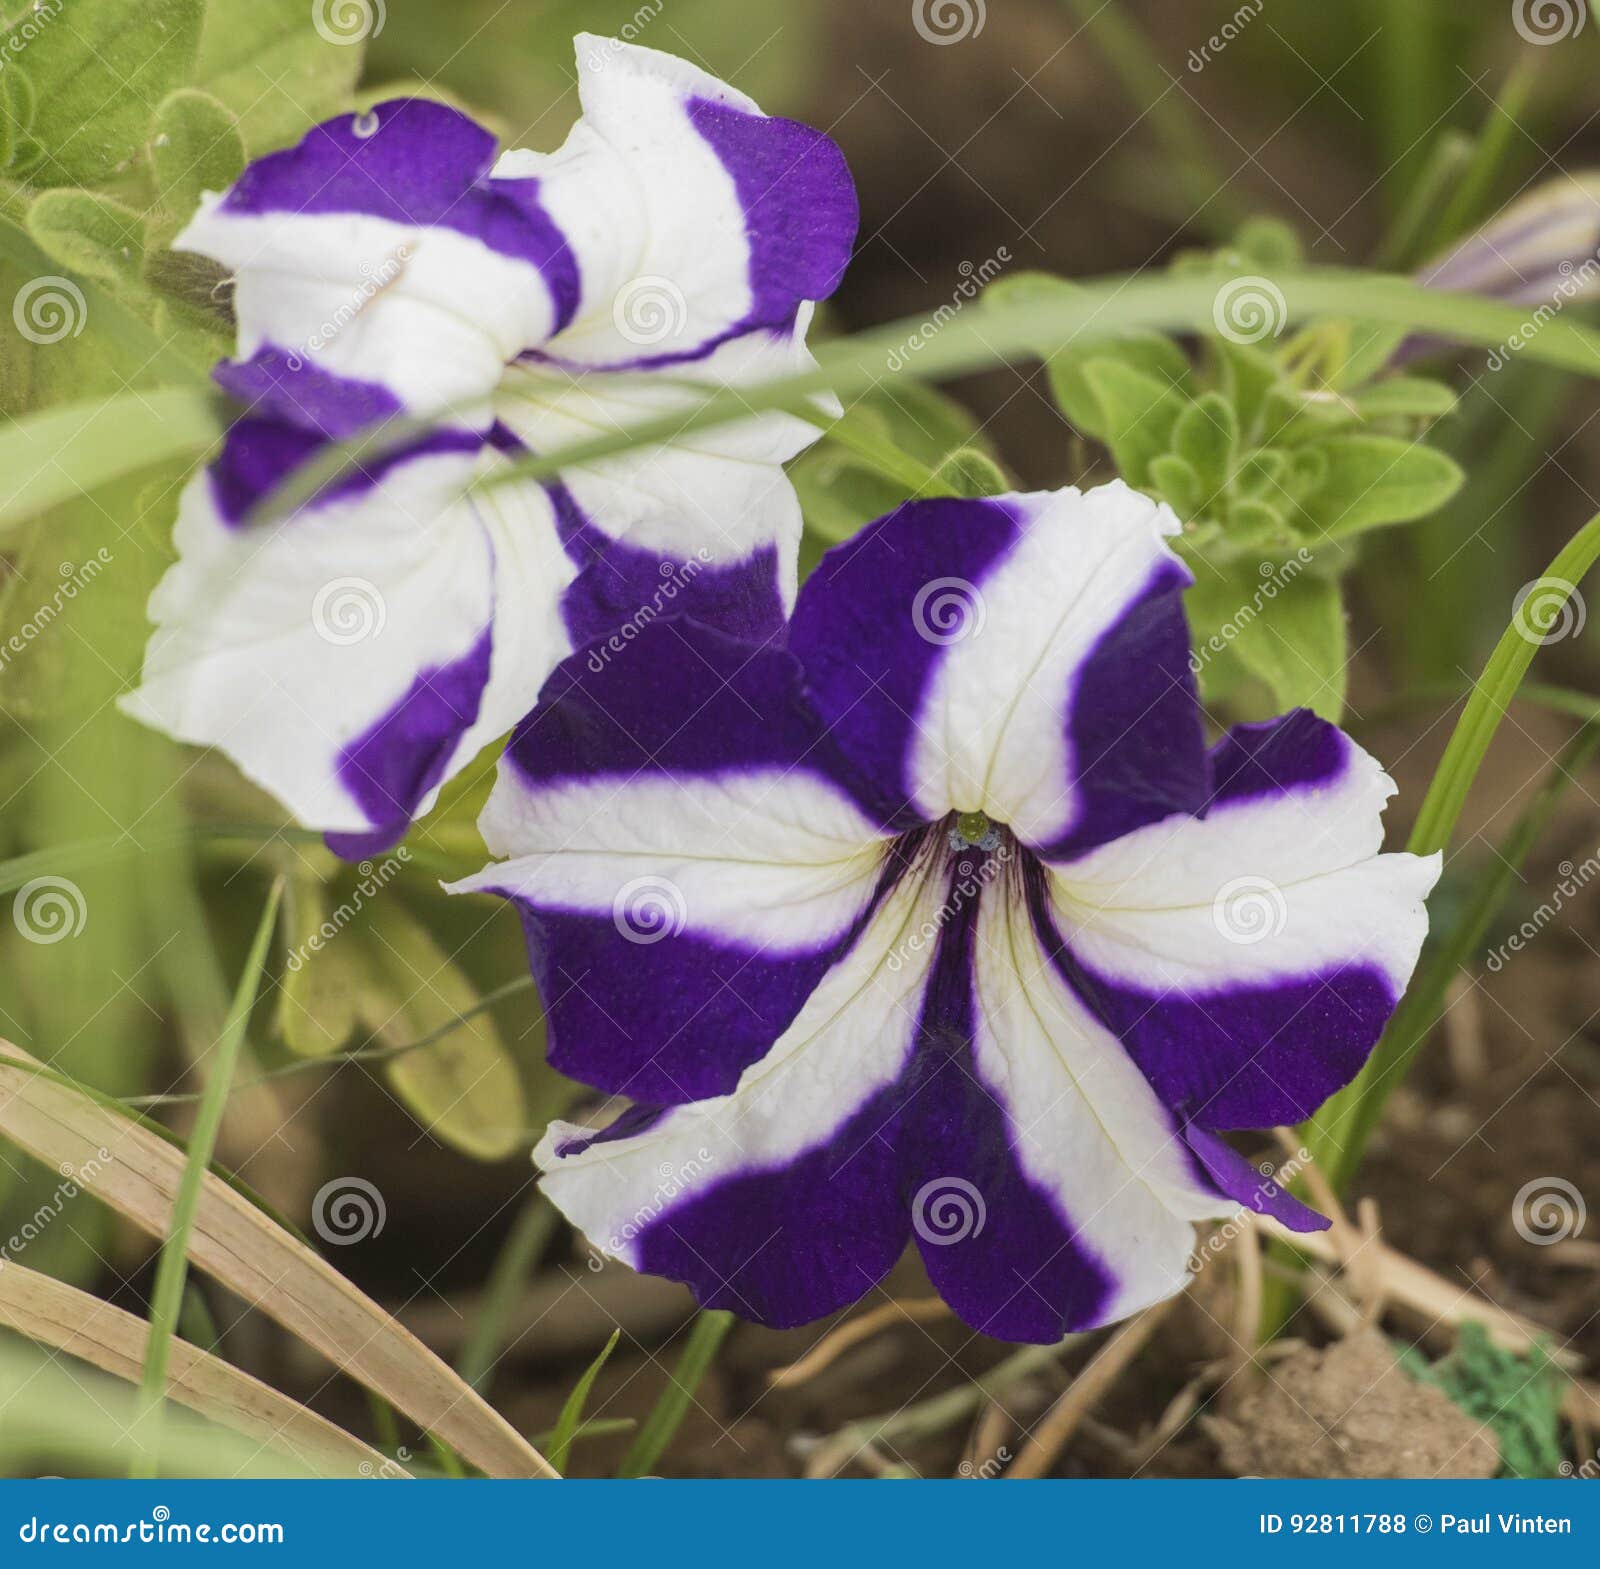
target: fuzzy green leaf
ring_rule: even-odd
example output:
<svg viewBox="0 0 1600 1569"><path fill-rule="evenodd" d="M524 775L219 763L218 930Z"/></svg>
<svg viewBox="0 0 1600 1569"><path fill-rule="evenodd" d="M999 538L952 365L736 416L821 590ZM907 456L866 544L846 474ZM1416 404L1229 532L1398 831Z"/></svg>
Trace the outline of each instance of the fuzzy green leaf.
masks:
<svg viewBox="0 0 1600 1569"><path fill-rule="evenodd" d="M1391 437L1363 435L1334 438L1318 445L1329 466L1325 481L1303 506L1313 530L1331 537L1346 537L1376 527L1412 521L1430 515L1452 497L1464 481L1463 471L1452 458L1428 446Z"/></svg>
<svg viewBox="0 0 1600 1569"><path fill-rule="evenodd" d="M1409 328L1396 324L1356 322L1349 325L1349 341L1339 378L1339 386L1346 388L1358 387L1378 375L1410 334Z"/></svg>
<svg viewBox="0 0 1600 1569"><path fill-rule="evenodd" d="M158 194L175 230L196 211L202 192L221 192L229 188L245 166L246 156L237 121L231 110L209 94L195 89L183 89L166 97L157 111L149 142L150 160Z"/></svg>
<svg viewBox="0 0 1600 1569"><path fill-rule="evenodd" d="M287 959L281 976L276 1014L276 1029L286 1045L298 1056L323 1057L341 1049L354 1033L361 1011L361 992L366 980L365 968L355 959L354 943L340 944L344 921L330 922L327 887L319 876L298 871L288 882L285 901L285 932Z"/></svg>
<svg viewBox="0 0 1600 1569"><path fill-rule="evenodd" d="M1182 520L1192 521L1204 515L1206 495L1200 479L1192 466L1183 458L1172 452L1155 457L1150 466L1150 481Z"/></svg>
<svg viewBox="0 0 1600 1569"><path fill-rule="evenodd" d="M962 447L948 456L938 467L934 476L937 483L958 497L979 498L1004 494L1011 486L998 464L983 452L973 447Z"/></svg>
<svg viewBox="0 0 1600 1569"><path fill-rule="evenodd" d="M1184 407L1184 398L1170 383L1136 369L1121 360L1100 358L1087 363L1082 372L1099 408L1103 435L1124 480L1136 487L1147 484L1151 462L1171 447L1175 424Z"/></svg>
<svg viewBox="0 0 1600 1569"><path fill-rule="evenodd" d="M205 0L75 0L51 13L25 11L9 30L12 40L31 34L21 48L36 101L32 135L44 148L43 162L31 177L36 185L93 187L124 171L140 150L160 101L193 75Z"/></svg>
<svg viewBox="0 0 1600 1569"><path fill-rule="evenodd" d="M1199 480L1203 504L1208 510L1227 488L1236 461L1239 436L1237 417L1231 404L1221 393L1209 392L1183 410L1175 424L1172 450L1189 464Z"/></svg>
<svg viewBox="0 0 1600 1569"><path fill-rule="evenodd" d="M1281 372L1271 355L1256 347L1217 337L1208 340L1208 347L1216 357L1220 388L1233 407L1243 440L1247 443L1256 442L1267 395L1280 378Z"/></svg>
<svg viewBox="0 0 1600 1569"><path fill-rule="evenodd" d="M318 9L307 0L209 0L193 83L218 99L237 116L245 145L253 158L297 140L307 128L347 108L362 66L366 45L359 39L335 43L318 33L313 20ZM379 8L368 6L365 13L376 22ZM337 12L338 8L323 5L320 10ZM362 12L351 10L358 23Z"/></svg>
<svg viewBox="0 0 1600 1569"><path fill-rule="evenodd" d="M42 193L27 211L26 226L30 235L48 257L67 268L104 282L125 283L136 280L143 269L147 227L139 214L112 198L81 190L56 189Z"/></svg>
<svg viewBox="0 0 1600 1569"><path fill-rule="evenodd" d="M1429 379L1400 376L1378 382L1352 395L1351 400L1363 419L1398 418L1436 419L1451 414L1459 400L1454 390L1446 384Z"/></svg>

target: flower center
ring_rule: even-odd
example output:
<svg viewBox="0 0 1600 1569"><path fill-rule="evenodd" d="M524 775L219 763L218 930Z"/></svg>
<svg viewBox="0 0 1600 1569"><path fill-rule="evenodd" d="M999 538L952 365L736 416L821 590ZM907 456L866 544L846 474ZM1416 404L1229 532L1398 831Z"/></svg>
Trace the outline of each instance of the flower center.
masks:
<svg viewBox="0 0 1600 1569"><path fill-rule="evenodd" d="M977 848L986 851L992 851L1000 847L1001 839L1000 832L981 811L958 813L948 836L951 849Z"/></svg>

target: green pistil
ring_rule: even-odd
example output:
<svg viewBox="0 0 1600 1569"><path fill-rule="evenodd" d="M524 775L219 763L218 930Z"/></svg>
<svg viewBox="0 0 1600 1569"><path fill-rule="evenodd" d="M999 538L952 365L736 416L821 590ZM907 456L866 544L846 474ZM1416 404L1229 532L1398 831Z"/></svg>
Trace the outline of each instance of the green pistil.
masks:
<svg viewBox="0 0 1600 1569"><path fill-rule="evenodd" d="M991 823L983 811L958 813L955 826L957 835L967 844L976 847L981 845L991 833Z"/></svg>

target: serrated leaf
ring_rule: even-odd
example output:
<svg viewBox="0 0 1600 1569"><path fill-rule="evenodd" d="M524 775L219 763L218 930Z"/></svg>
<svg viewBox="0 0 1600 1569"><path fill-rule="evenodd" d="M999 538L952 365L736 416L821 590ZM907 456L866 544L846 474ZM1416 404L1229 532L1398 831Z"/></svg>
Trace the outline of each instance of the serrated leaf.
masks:
<svg viewBox="0 0 1600 1569"><path fill-rule="evenodd" d="M425 1129L467 1154L486 1160L502 1159L520 1148L528 1127L520 1077L487 1011L462 1018L480 1002L476 988L414 918L391 898L372 905L367 953L377 985L362 996L362 1015L379 1039L390 1045L405 1044L444 1030L436 1039L389 1061L385 1069L391 1084Z"/></svg>
<svg viewBox="0 0 1600 1569"><path fill-rule="evenodd" d="M202 192L223 192L232 184L245 167L246 155L237 120L230 109L209 94L189 87L169 95L159 106L151 131L149 154L158 196L170 217L172 230L176 230L196 211Z"/></svg>
<svg viewBox="0 0 1600 1569"><path fill-rule="evenodd" d="M103 282L130 282L137 279L143 268L146 238L146 223L138 213L109 197L82 190L55 189L44 192L35 199L27 213L26 228L40 249L62 266Z"/></svg>
<svg viewBox="0 0 1600 1569"><path fill-rule="evenodd" d="M1149 480L1182 520L1192 521L1202 516L1204 511L1204 493L1199 476L1187 461L1173 453L1165 453L1152 460Z"/></svg>
<svg viewBox="0 0 1600 1569"><path fill-rule="evenodd" d="M205 0L74 0L46 17L25 12L9 31L16 37L31 26L33 33L24 46L35 103L32 137L44 147L44 160L32 178L40 185L88 187L101 184L126 168L139 151L160 101L190 78L195 66Z"/></svg>
<svg viewBox="0 0 1600 1569"><path fill-rule="evenodd" d="M1314 529L1331 537L1346 537L1371 528L1412 521L1433 513L1454 495L1464 481L1463 469L1450 457L1421 443L1374 435L1340 437L1319 443L1316 449L1327 459L1328 475L1322 484L1302 505Z"/></svg>
<svg viewBox="0 0 1600 1569"><path fill-rule="evenodd" d="M1363 419L1400 418L1436 419L1450 414L1459 402L1457 394L1446 384L1431 379L1400 376L1383 380L1351 395L1352 402Z"/></svg>
<svg viewBox="0 0 1600 1569"><path fill-rule="evenodd" d="M1124 480L1137 488L1148 481L1151 462L1171 447L1175 424L1186 403L1181 393L1169 383L1147 374L1118 359L1095 359L1083 368L1084 379L1098 406L1103 435Z"/></svg>
<svg viewBox="0 0 1600 1569"><path fill-rule="evenodd" d="M1235 465L1239 435L1238 423L1233 407L1222 394L1212 391L1189 404L1178 417L1173 434L1173 452L1187 462L1198 478L1203 505L1208 508L1226 489Z"/></svg>
<svg viewBox="0 0 1600 1569"><path fill-rule="evenodd" d="M318 9L307 0L209 0L193 83L213 95L237 115L244 143L252 158L297 140L307 128L346 109L361 70L366 47L361 40L335 44L319 33L313 22ZM380 8L368 6L365 13L376 23Z"/></svg>

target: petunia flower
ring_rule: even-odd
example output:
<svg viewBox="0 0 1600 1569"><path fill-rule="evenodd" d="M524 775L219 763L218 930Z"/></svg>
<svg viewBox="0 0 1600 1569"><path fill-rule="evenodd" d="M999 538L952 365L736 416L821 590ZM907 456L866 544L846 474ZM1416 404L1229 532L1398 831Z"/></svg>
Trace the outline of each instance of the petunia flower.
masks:
<svg viewBox="0 0 1600 1569"><path fill-rule="evenodd" d="M513 737L480 827L500 861L458 886L508 896L524 918L557 1068L637 1103L601 1132L556 1123L535 1152L548 1196L606 1254L689 1285L700 1302L785 1327L837 1310L873 1288L914 1238L936 1288L971 1327L1007 1339L1043 1342L1124 1316L1181 1288L1198 1220L1254 1209L1306 1230L1324 1223L1235 1152L1221 1134L1303 1119L1361 1068L1414 968L1439 859L1379 853L1390 779L1338 729L1303 711L1205 743L1180 598L1190 576L1166 543L1178 526L1170 511L1117 483L1093 490L907 504L825 558L801 593L787 649L754 650L690 623L659 623L627 657L600 669L570 661Z"/></svg>
<svg viewBox="0 0 1600 1569"><path fill-rule="evenodd" d="M454 108L401 99L315 127L298 145L255 161L228 192L209 196L176 244L218 260L232 272L240 357L217 368L217 381L246 407L215 462L184 492L176 540L180 557L150 602L156 629L129 713L185 741L222 747L245 771L351 854L391 841L432 804L441 783L530 708L547 673L570 650L664 613L689 611L741 637L775 636L794 603L801 512L782 465L818 437L814 423L780 412L566 471L558 484L481 485L509 460L690 406L708 386L744 385L805 368L812 305L839 284L858 223L854 189L837 147L817 130L762 114L749 98L667 54L587 36L577 39L582 116L559 152L497 151L494 136ZM285 520L271 516L278 487L358 433L398 417L419 423L420 438L321 491Z"/></svg>

